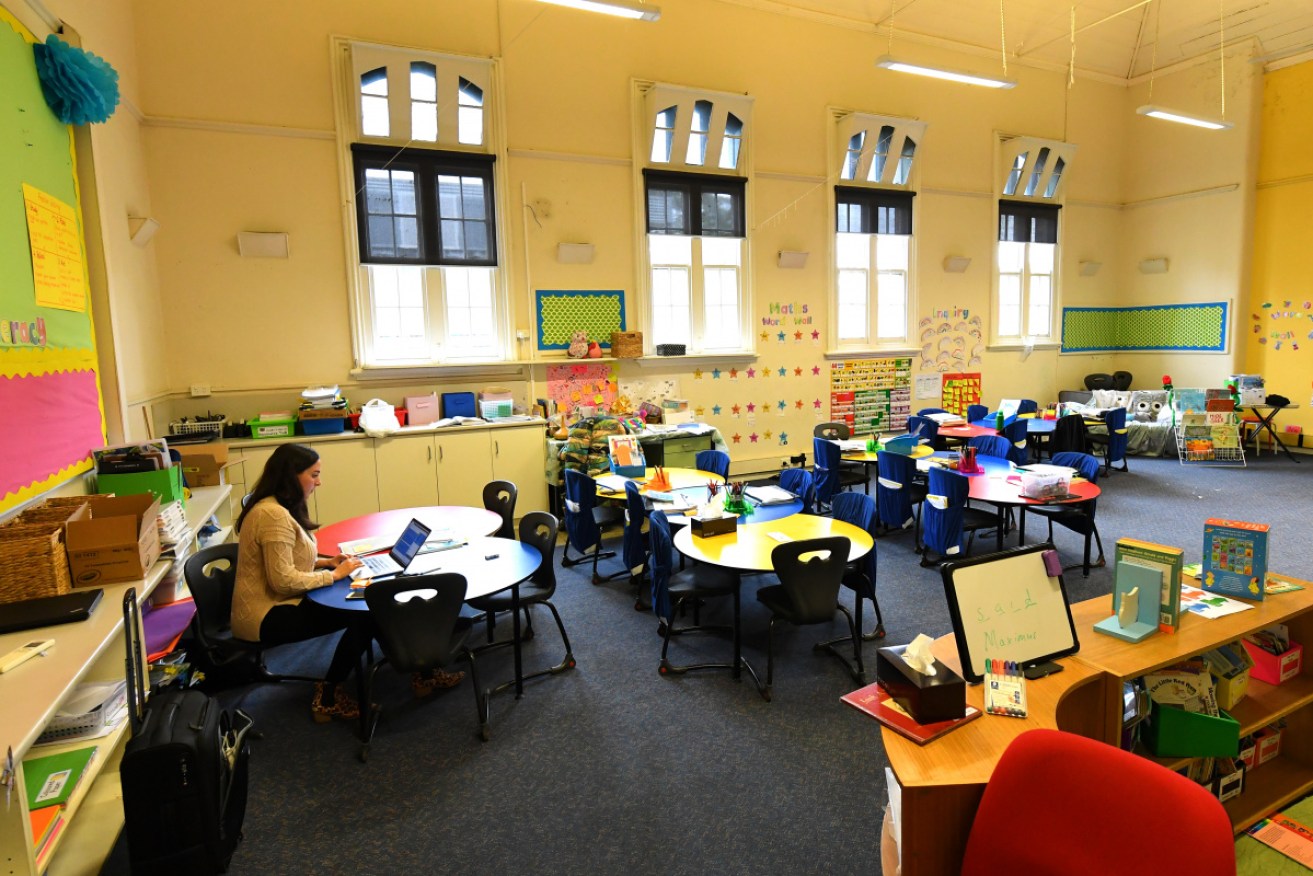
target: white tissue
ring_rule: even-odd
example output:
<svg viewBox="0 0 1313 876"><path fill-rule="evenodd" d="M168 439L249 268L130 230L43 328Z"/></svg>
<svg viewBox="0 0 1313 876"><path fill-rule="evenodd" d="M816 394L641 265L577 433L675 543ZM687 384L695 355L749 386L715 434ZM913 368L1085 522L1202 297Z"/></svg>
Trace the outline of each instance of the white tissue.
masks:
<svg viewBox="0 0 1313 876"><path fill-rule="evenodd" d="M936 673L935 659L931 652L932 639L928 635L919 634L906 648L902 655L904 662L911 668L925 675L932 675Z"/></svg>

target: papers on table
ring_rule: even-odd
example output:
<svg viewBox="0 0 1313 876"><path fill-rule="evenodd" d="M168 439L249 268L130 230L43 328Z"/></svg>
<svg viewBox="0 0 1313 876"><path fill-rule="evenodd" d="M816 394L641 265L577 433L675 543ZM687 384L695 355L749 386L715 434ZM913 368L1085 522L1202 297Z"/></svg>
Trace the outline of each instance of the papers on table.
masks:
<svg viewBox="0 0 1313 876"><path fill-rule="evenodd" d="M945 412L946 413L933 413L924 415L929 419L934 421L941 427L956 426L967 425L966 420L959 415Z"/></svg>
<svg viewBox="0 0 1313 876"><path fill-rule="evenodd" d="M1037 475L1058 476L1070 478L1078 474L1074 468L1049 464L1040 464L1036 463L1023 466L1019 466L1015 469L1020 472L1027 472Z"/></svg>
<svg viewBox="0 0 1313 876"><path fill-rule="evenodd" d="M841 452L865 452L868 443L863 439L841 439L834 442L839 445Z"/></svg>
<svg viewBox="0 0 1313 876"><path fill-rule="evenodd" d="M391 539L381 536L368 537L340 542L338 548L340 553L350 556L357 556L391 549L395 542L395 538Z"/></svg>
<svg viewBox="0 0 1313 876"><path fill-rule="evenodd" d="M624 493L625 489L625 484L631 479L619 475L611 474L607 474L595 478L596 485L599 489L610 492Z"/></svg>
<svg viewBox="0 0 1313 876"><path fill-rule="evenodd" d="M781 487L768 485L766 486L751 486L746 488L746 494L760 505L770 505L785 504L795 501L795 495Z"/></svg>
<svg viewBox="0 0 1313 876"><path fill-rule="evenodd" d="M673 491L667 492L649 490L645 496L652 501L653 510L659 510L667 513L690 510L697 507L694 500L682 493Z"/></svg>
<svg viewBox="0 0 1313 876"><path fill-rule="evenodd" d="M1213 619L1251 609L1255 605L1214 593L1209 593L1195 587L1183 584L1181 590L1181 600L1180 605L1182 612L1189 611L1204 618Z"/></svg>

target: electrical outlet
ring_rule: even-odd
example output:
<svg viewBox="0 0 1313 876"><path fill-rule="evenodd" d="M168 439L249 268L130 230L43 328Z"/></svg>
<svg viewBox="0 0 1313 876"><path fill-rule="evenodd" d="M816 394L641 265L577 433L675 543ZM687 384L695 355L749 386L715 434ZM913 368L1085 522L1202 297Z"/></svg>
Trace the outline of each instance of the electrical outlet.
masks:
<svg viewBox="0 0 1313 876"><path fill-rule="evenodd" d="M211 394L211 389L209 384L194 384L190 386L190 397L197 398L209 397Z"/></svg>

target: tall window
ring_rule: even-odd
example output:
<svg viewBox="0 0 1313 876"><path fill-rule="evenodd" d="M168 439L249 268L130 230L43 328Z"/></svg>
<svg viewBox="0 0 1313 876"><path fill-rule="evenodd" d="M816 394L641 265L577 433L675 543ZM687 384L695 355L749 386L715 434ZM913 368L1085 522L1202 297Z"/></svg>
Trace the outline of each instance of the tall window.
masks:
<svg viewBox="0 0 1313 876"><path fill-rule="evenodd" d="M998 154L999 227L996 266L995 310L992 335L995 342L1014 343L1029 341L1052 342L1055 337L1055 315L1059 309L1059 286L1057 272L1062 181L1077 148L1071 144L1028 137L1002 139Z"/></svg>
<svg viewBox="0 0 1313 876"><path fill-rule="evenodd" d="M906 344L913 307L913 176L915 152L926 126L916 121L833 110L832 165L841 183L834 188L835 214L834 283L831 332L838 348L857 349Z"/></svg>
<svg viewBox="0 0 1313 876"><path fill-rule="evenodd" d="M497 165L488 105L494 66L489 61L338 41L347 99L339 101L339 108L352 107L353 113L339 113L339 138L350 157L358 259L356 302L360 328L358 358L363 365L420 365L509 359L509 309L498 248Z"/></svg>
<svg viewBox="0 0 1313 876"><path fill-rule="evenodd" d="M738 352L750 347L747 259L745 158L750 100L740 95L721 95L641 82L637 97L645 108L641 135L648 159L642 173L648 290L645 304L651 344L683 344L690 353Z"/></svg>

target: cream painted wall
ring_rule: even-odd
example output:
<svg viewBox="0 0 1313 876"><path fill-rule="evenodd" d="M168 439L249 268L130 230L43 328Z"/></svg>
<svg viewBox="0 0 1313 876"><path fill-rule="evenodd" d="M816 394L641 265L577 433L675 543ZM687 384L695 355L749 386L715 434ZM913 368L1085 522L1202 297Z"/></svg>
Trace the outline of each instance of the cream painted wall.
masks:
<svg viewBox="0 0 1313 876"><path fill-rule="evenodd" d="M807 306L823 333L832 222L827 208L826 106L921 118L930 125L918 156L916 317L947 306L988 314L992 284L995 132L1067 139L1081 146L1067 180L1061 285L1065 304L1112 304L1240 294L1245 219L1225 220L1246 195L1123 208L1125 203L1251 178L1247 141L1255 87L1248 65L1232 60L1230 111L1241 128L1216 140L1204 132L1178 133L1132 114L1144 91L1079 80L1069 89L1065 74L1011 66L1018 88L997 93L894 74L872 66L887 44L873 34L706 0L666 0L657 25L629 23L519 0L434 4L293 0L273 5L240 0L216 9L152 0L135 0L148 172L163 231L155 243L171 390L208 382L235 406L312 382L342 382L355 398L400 395L400 385L352 386L345 252L338 206L328 43L331 34L499 58L504 86L509 190L504 193L507 259L516 327L532 330L533 289L626 289L637 313L631 102L635 77L753 95L752 253L753 317L759 322L771 302ZM773 434L810 435L814 399L828 400L822 352L807 336L803 343L761 341L759 364L789 371L783 383L718 383L684 366L681 391L723 432L744 434L744 422L709 413L720 401L788 402L790 411L769 421ZM1020 352L988 352L983 365L986 399L1023 394L1045 402L1092 371L1125 367L1107 356L1066 356L1040 349L1023 361ZM232 238L242 229L289 231L293 256L287 261L240 259ZM1186 99L1210 87L1205 67L1157 78L1154 99ZM1151 286L1132 269L1149 243L1175 260L1165 288ZM1215 368L1220 357L1132 357L1140 386L1165 358L1191 376ZM924 46L907 46L919 59L996 73L998 62ZM562 241L595 243L596 260L586 267L556 264L555 245ZM780 270L774 256L781 248L811 253L804 270ZM781 447L733 446L738 461L779 459ZM949 253L974 259L966 274L945 274L940 263ZM541 393L542 367L529 380L508 382L524 398ZM621 361L616 372L641 378L657 372ZM1099 276L1077 276L1083 258L1104 263Z"/></svg>

